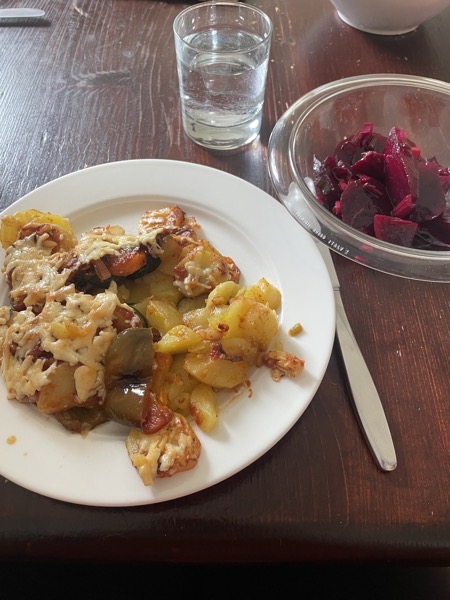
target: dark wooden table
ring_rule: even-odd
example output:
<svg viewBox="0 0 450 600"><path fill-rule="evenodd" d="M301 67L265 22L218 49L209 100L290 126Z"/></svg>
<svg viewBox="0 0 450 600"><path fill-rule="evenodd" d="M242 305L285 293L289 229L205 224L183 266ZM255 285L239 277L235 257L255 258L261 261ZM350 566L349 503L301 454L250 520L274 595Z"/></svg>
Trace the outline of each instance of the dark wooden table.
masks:
<svg viewBox="0 0 450 600"><path fill-rule="evenodd" d="M450 565L450 287L445 284L420 283L384 275L335 256L349 319L381 395L398 454L398 468L388 474L377 469L360 430L345 386L343 368L335 347L322 384L303 417L273 449L240 473L205 491L167 503L131 508L97 508L68 504L37 495L2 479L0 498L0 559L6 561L88 561L166 563L358 563ZM261 139L241 152L224 157L195 146L182 132L172 33L173 18L187 3L164 0L35 0L31 5L46 10L46 20L27 24L0 22L0 205L2 209L42 184L73 171L109 161L143 158L177 159L207 165L232 173L274 195L267 167L267 142L273 126L290 104L311 88L342 77L379 72L417 74L450 82L450 8L409 35L387 38L361 33L342 23L327 0L259 0L253 3L266 10L275 25ZM16 2L4 1L2 7L14 6Z"/></svg>

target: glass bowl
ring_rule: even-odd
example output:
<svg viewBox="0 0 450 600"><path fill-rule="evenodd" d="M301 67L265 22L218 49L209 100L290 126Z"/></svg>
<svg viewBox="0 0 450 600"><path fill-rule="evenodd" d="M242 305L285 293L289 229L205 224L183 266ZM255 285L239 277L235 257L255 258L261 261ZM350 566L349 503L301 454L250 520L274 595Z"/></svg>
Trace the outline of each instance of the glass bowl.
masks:
<svg viewBox="0 0 450 600"><path fill-rule="evenodd" d="M333 153L339 141L359 131L364 123L373 122L374 131L386 136L392 127L402 128L421 151L423 157L434 157L444 167L450 167L450 84L427 78L396 74L377 74L342 79L319 87L304 95L291 106L276 124L269 141L269 171L278 197L295 219L316 239L332 250L360 264L385 273L406 278L434 282L450 282L450 250L426 250L409 248L386 242L359 231L344 223L317 200L313 180L313 156L323 159ZM450 222L450 193L447 193L445 214Z"/></svg>

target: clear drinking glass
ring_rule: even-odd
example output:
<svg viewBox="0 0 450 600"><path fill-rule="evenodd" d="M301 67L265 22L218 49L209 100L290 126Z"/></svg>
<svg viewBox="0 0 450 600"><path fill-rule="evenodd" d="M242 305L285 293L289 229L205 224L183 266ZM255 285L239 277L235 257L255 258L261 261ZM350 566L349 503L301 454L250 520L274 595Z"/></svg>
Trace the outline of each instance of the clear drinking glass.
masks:
<svg viewBox="0 0 450 600"><path fill-rule="evenodd" d="M186 133L195 142L210 149L225 150L236 149L254 140L260 132L272 32L272 23L268 16L258 8L238 2L201 2L182 11L175 19L173 24L183 124Z"/></svg>

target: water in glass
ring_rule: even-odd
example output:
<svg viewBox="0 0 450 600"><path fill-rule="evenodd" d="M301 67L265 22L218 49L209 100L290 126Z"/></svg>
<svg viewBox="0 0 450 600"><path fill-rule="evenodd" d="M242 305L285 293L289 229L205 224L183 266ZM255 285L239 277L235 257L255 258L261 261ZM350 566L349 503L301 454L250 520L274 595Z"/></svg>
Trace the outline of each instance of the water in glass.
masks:
<svg viewBox="0 0 450 600"><path fill-rule="evenodd" d="M178 63L178 69L184 126L186 133L197 142L211 148L224 149L237 148L253 140L258 134L260 129L268 62L268 48L263 39L255 34L226 27L220 27L187 36L182 42L192 51L185 51L179 48L181 59Z"/></svg>

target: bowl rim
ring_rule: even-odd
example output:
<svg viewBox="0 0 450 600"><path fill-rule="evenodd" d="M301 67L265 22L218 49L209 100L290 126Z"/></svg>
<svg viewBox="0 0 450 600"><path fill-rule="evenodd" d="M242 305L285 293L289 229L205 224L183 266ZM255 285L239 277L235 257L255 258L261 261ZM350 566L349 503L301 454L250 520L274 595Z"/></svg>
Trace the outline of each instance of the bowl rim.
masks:
<svg viewBox="0 0 450 600"><path fill-rule="evenodd" d="M369 87L378 87L384 85L392 86L421 88L443 94L450 97L450 84L440 80L419 76L399 74L380 73L360 76L347 77L324 84L312 90L299 98L295 104L297 110L301 111L293 125L289 136L288 149L288 160L290 169L293 174L307 204L312 210L318 212L326 223L333 228L337 224L352 240L359 241L378 248L391 255L422 259L445 263L450 260L450 250L428 250L405 247L386 242L357 230L341 221L328 210L320 204L303 177L298 170L294 155L294 143L299 129L303 122L320 104L337 96L343 91L351 91Z"/></svg>

